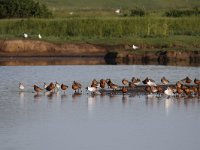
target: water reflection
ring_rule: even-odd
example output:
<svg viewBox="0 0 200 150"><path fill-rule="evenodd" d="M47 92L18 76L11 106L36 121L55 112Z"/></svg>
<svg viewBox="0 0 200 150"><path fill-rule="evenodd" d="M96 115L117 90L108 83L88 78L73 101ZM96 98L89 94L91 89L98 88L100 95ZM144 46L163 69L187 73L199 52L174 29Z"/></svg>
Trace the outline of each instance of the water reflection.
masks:
<svg viewBox="0 0 200 150"><path fill-rule="evenodd" d="M136 59L124 58L96 57L49 57L32 57L34 58L26 57L14 57L10 58L0 58L0 66L39 66L58 65L96 65L115 64L113 65L119 64L134 65L132 64L139 65L160 65L179 66L200 66L199 59L194 59L197 61L178 60L174 60L163 62L164 61L159 61L156 59L152 59L148 60L145 56L144 59Z"/></svg>
<svg viewBox="0 0 200 150"><path fill-rule="evenodd" d="M122 104L124 105L128 105L128 95L123 94L122 97Z"/></svg>
<svg viewBox="0 0 200 150"><path fill-rule="evenodd" d="M34 102L38 102L41 101L42 97L42 95L37 93L35 94L34 95Z"/></svg>
<svg viewBox="0 0 200 150"><path fill-rule="evenodd" d="M96 96L94 95L92 95L88 97L87 100L88 111L91 113L93 112L95 104L96 104Z"/></svg>
<svg viewBox="0 0 200 150"><path fill-rule="evenodd" d="M173 99L172 98L168 98L166 99L165 99L164 103L166 116L168 116L170 111L171 106L172 108L173 103Z"/></svg>
<svg viewBox="0 0 200 150"><path fill-rule="evenodd" d="M82 93L76 92L72 94L72 100L73 102L77 102L81 97Z"/></svg>
<svg viewBox="0 0 200 150"><path fill-rule="evenodd" d="M25 104L25 101L24 96L25 96L23 91L20 91L19 93L20 99L20 103L23 108Z"/></svg>

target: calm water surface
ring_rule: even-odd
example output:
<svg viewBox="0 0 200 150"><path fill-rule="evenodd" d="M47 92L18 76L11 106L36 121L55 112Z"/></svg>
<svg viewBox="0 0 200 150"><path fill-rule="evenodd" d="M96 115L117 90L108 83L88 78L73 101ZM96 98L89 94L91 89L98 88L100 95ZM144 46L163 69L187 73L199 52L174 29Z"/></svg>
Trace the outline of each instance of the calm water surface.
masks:
<svg viewBox="0 0 200 150"><path fill-rule="evenodd" d="M59 149L82 150L130 150L134 149L147 150L153 150L157 149L168 150L173 150L177 149L186 150L190 149L195 150L200 150L200 101L198 98L186 99L166 98L168 97L156 98L157 97L148 98L144 95L132 94L134 95L102 95L92 96L83 89L82 95L74 95L70 88L65 94L61 92L52 95L47 93L43 93L39 95L34 93L31 85L36 84L42 87L43 82L57 81L62 82L70 86L73 80L80 81L84 87L89 86L92 79L111 78L115 83L120 84L122 78L130 79L134 76L144 79L147 76L154 79L159 83L161 77L166 76L172 83L187 76L193 78L200 77L200 67L181 67L159 66L146 66L122 65L112 66L108 65L88 66L90 65L76 66L22 66L24 67L0 66L0 150L52 150ZM23 82L26 86L25 92L19 92L18 87L18 82Z"/></svg>

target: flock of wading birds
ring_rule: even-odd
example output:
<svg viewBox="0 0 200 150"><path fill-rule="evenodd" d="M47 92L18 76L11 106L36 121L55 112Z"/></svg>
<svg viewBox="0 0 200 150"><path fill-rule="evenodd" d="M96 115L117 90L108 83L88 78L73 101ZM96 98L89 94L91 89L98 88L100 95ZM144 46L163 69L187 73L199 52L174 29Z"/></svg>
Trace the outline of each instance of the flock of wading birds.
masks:
<svg viewBox="0 0 200 150"><path fill-rule="evenodd" d="M138 78L132 77L131 81L125 80L127 79L122 79L122 86L115 84L110 80L112 79L100 79L102 80L98 81L95 79L92 80L91 85L85 89L93 94L103 91L109 90L115 92L117 91L123 93L121 94L125 94L129 91L134 92L134 89L140 88L141 89L148 94L155 94L159 96L163 94L167 95L168 96L189 96L187 97L194 96L200 96L200 80L195 78L194 81L188 77L176 82L176 84L172 85L169 80L168 80L164 77L161 78L161 85L156 84L154 80L153 79L149 79L148 77L142 81ZM60 89L65 93L69 86L62 84L61 85L57 82L55 83L51 82L48 86L45 82L42 89L39 86L35 85L32 86L34 90L37 94L44 91L49 92L55 92L60 90ZM81 91L82 87L81 83L74 81L73 82L71 88L76 93L83 92ZM21 83L19 83L19 87L20 91L24 91L25 90L25 86ZM144 85L141 84L143 83Z"/></svg>

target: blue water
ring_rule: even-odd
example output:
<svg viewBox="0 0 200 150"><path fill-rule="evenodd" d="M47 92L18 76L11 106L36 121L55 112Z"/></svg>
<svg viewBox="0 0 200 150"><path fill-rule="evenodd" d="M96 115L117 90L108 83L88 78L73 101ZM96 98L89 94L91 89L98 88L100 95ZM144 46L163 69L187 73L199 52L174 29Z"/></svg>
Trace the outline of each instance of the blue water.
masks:
<svg viewBox="0 0 200 150"><path fill-rule="evenodd" d="M68 84L69 88L74 80L81 82L83 87L89 86L92 79L110 78L116 83L120 85L122 78L126 78L130 80L133 76L143 79L147 76L154 79L159 84L161 76L166 76L172 83L187 76L193 79L200 76L200 67L185 67L128 65L130 66L122 65L113 66L108 65L88 66L90 65L74 66L69 66L8 66L0 66L0 150L50 150L61 149L84 150L120 150L124 149L128 150L137 149L143 150L168 149L174 150L177 149L186 150L190 149L195 150L200 150L200 98L168 98L164 96L160 98L154 97L149 98L145 95L140 95L136 93L129 95L100 95L92 96L86 92L84 88L82 95L74 95L71 88L67 90L66 95L61 91L52 95L48 93L34 94L31 85L36 84L42 88L43 82L56 82ZM18 89L18 82L25 83L25 91L21 93Z"/></svg>

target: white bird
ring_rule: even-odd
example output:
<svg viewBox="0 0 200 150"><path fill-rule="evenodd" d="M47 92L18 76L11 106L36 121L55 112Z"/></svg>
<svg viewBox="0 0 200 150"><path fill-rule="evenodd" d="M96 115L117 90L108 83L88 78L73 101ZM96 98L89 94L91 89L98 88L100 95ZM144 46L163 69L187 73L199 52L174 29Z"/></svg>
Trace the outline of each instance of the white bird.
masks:
<svg viewBox="0 0 200 150"><path fill-rule="evenodd" d="M39 34L38 33L38 38L41 39L43 37Z"/></svg>
<svg viewBox="0 0 200 150"><path fill-rule="evenodd" d="M163 92L168 96L173 96L174 95L173 90L169 87Z"/></svg>
<svg viewBox="0 0 200 150"><path fill-rule="evenodd" d="M60 87L60 85L56 80L55 88L56 87L58 91Z"/></svg>
<svg viewBox="0 0 200 150"><path fill-rule="evenodd" d="M118 9L114 12L118 14L122 11L119 9Z"/></svg>
<svg viewBox="0 0 200 150"><path fill-rule="evenodd" d="M139 48L138 46L132 45L132 48L135 50Z"/></svg>
<svg viewBox="0 0 200 150"><path fill-rule="evenodd" d="M28 34L26 33L24 33L23 36L24 38L28 38Z"/></svg>
<svg viewBox="0 0 200 150"><path fill-rule="evenodd" d="M47 88L47 84L44 82L43 88L46 89Z"/></svg>
<svg viewBox="0 0 200 150"><path fill-rule="evenodd" d="M155 82L154 82L149 79L147 82L147 85L152 86L157 86Z"/></svg>
<svg viewBox="0 0 200 150"><path fill-rule="evenodd" d="M25 88L24 85L21 83L19 83L19 88L22 92Z"/></svg>
<svg viewBox="0 0 200 150"><path fill-rule="evenodd" d="M86 87L86 89L90 92L95 93L97 90L97 88L95 87Z"/></svg>
<svg viewBox="0 0 200 150"><path fill-rule="evenodd" d="M73 12L68 13L71 15L73 15Z"/></svg>

